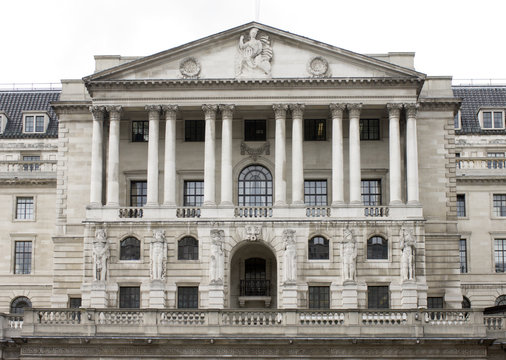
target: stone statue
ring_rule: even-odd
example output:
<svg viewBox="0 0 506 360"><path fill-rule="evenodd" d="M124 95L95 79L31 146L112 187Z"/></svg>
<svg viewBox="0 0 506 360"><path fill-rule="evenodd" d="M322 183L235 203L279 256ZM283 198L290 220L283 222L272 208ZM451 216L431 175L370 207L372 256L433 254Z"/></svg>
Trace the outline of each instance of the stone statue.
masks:
<svg viewBox="0 0 506 360"><path fill-rule="evenodd" d="M97 229L95 233L95 238L93 242L93 272L94 280L99 281L105 281L107 277L107 267L108 259L110 254L107 239L107 235L106 230L102 229Z"/></svg>
<svg viewBox="0 0 506 360"><path fill-rule="evenodd" d="M355 281L356 277L356 264L357 250L356 241L351 230L347 228L344 230L343 243L342 258L343 256L342 265L342 273L343 281Z"/></svg>
<svg viewBox="0 0 506 360"><path fill-rule="evenodd" d="M210 269L210 284L223 284L224 278L224 252L223 248L224 236L224 231L222 230L213 229L211 232L211 246Z"/></svg>
<svg viewBox="0 0 506 360"><path fill-rule="evenodd" d="M297 261L296 259L297 253L296 247L295 230L289 229L283 230L284 252L284 275L285 283L296 283Z"/></svg>
<svg viewBox="0 0 506 360"><path fill-rule="evenodd" d="M407 229L403 227L400 232L400 247L402 252L401 255L401 276L402 280L414 280L415 276L415 250L416 240L413 234L413 229Z"/></svg>
<svg viewBox="0 0 506 360"><path fill-rule="evenodd" d="M246 239L249 241L256 241L260 239L261 237L261 230L262 230L261 226L251 225L247 225L245 228L246 235Z"/></svg>
<svg viewBox="0 0 506 360"><path fill-rule="evenodd" d="M257 75L270 76L271 72L271 61L273 53L269 37L265 34L261 34L260 39L256 39L258 32L258 28L251 28L249 35L249 40L245 42L244 39L244 35L240 35L239 46L239 54L238 61L236 65L236 76L249 76L254 77Z"/></svg>
<svg viewBox="0 0 506 360"><path fill-rule="evenodd" d="M150 245L150 274L152 280L162 280L165 278L166 272L167 248L167 244L164 230L154 230Z"/></svg>

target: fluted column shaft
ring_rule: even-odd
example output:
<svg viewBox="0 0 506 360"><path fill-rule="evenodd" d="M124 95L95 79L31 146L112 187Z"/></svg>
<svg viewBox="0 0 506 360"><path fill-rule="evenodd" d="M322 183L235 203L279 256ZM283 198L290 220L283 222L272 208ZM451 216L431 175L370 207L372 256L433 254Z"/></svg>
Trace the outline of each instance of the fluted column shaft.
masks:
<svg viewBox="0 0 506 360"><path fill-rule="evenodd" d="M119 146L120 124L120 116L122 108L121 106L107 106L106 109L109 113L109 137L108 160L107 199L107 206L119 206Z"/></svg>
<svg viewBox="0 0 506 360"><path fill-rule="evenodd" d="M360 104L348 104L349 116L349 164L350 198L350 204L362 204L361 195L361 167L360 144L360 113L362 105Z"/></svg>
<svg viewBox="0 0 506 360"><path fill-rule="evenodd" d="M300 205L304 204L304 180L303 157L303 114L305 107L303 104L291 104L290 108L292 115L292 204L296 205Z"/></svg>
<svg viewBox="0 0 506 360"><path fill-rule="evenodd" d="M161 107L165 114L165 144L164 167L164 199L163 204L169 206L176 206L176 114L179 106L174 105L165 105Z"/></svg>
<svg viewBox="0 0 506 360"><path fill-rule="evenodd" d="M275 206L286 206L286 112L288 108L288 105L282 104L276 104L272 106L275 113L275 185Z"/></svg>
<svg viewBox="0 0 506 360"><path fill-rule="evenodd" d="M202 108L205 114L205 149L204 180L204 206L212 206L216 204L215 197L215 166L216 168L215 159L215 124L217 105L203 105Z"/></svg>
<svg viewBox="0 0 506 360"><path fill-rule="evenodd" d="M158 185L159 167L159 125L161 106L155 105L149 105L144 108L148 111L149 127L148 150L147 182L147 193L146 206L158 206L158 195L159 183Z"/></svg>
<svg viewBox="0 0 506 360"><path fill-rule="evenodd" d="M219 108L222 115L222 146L221 169L221 205L233 205L232 198L233 190L232 167L232 125L234 105L220 105Z"/></svg>
<svg viewBox="0 0 506 360"><path fill-rule="evenodd" d="M399 204L402 202L401 195L401 160L400 137L399 121L400 117L400 112L402 108L402 104L387 104L387 108L389 112L389 170L390 192L390 204Z"/></svg>
<svg viewBox="0 0 506 360"><path fill-rule="evenodd" d="M406 153L407 161L406 159L407 175L407 190L408 204L418 204L419 202L418 164L417 139L416 119L418 104L405 104L407 121L406 126Z"/></svg>
<svg viewBox="0 0 506 360"><path fill-rule="evenodd" d="M332 205L334 206L339 205L344 203L344 178L343 155L343 131L342 124L343 112L345 108L345 104L330 104L330 108L332 115Z"/></svg>
<svg viewBox="0 0 506 360"><path fill-rule="evenodd" d="M92 206L102 206L102 201L103 167L103 124L105 109L103 106L91 106L90 110L93 116L92 141L91 156L91 172L90 195L90 202Z"/></svg>

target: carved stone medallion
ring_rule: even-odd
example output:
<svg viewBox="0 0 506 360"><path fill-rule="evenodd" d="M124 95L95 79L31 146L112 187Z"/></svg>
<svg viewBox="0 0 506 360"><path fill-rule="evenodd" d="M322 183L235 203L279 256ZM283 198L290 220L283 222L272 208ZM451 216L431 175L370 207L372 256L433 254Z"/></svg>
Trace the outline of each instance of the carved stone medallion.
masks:
<svg viewBox="0 0 506 360"><path fill-rule="evenodd" d="M320 56L316 56L316 57L311 58L308 63L307 69L310 75L314 77L326 77L330 76L330 71L328 63L326 59Z"/></svg>
<svg viewBox="0 0 506 360"><path fill-rule="evenodd" d="M183 78L198 78L201 68L199 63L197 59L193 57L187 57L180 62L179 70Z"/></svg>

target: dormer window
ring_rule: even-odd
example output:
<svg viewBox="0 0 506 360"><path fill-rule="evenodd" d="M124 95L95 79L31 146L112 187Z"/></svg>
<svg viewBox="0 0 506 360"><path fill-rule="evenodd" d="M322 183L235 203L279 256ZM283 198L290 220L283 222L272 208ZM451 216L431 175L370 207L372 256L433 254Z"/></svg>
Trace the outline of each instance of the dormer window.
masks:
<svg viewBox="0 0 506 360"><path fill-rule="evenodd" d="M480 113L480 120L482 129L504 129L504 110L482 110Z"/></svg>
<svg viewBox="0 0 506 360"><path fill-rule="evenodd" d="M24 113L23 116L23 133L45 133L47 129L49 122L49 117L44 113Z"/></svg>
<svg viewBox="0 0 506 360"><path fill-rule="evenodd" d="M455 116L454 119L454 127L456 130L460 130L461 128L461 114L460 109Z"/></svg>
<svg viewBox="0 0 506 360"><path fill-rule="evenodd" d="M6 114L2 112L0 112L0 134L3 134L5 130L7 123L8 120Z"/></svg>

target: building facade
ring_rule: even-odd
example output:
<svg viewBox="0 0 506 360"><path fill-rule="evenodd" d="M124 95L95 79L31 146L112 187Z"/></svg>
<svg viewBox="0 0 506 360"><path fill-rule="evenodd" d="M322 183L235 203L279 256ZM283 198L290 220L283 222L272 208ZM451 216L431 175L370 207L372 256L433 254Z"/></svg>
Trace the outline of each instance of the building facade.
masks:
<svg viewBox="0 0 506 360"><path fill-rule="evenodd" d="M96 56L96 73L79 80L63 80L61 92L4 93L1 100L20 97L25 104L40 96L46 100L35 108L3 107L2 126L3 198L5 202L1 245L5 255L0 306L4 312L4 358L74 357L113 358L117 356L156 357L335 357L502 358L502 315L483 315L483 308L498 305L505 290L503 221L504 158L469 159L489 148L504 157L504 108L506 104L483 104L479 121L494 128L471 135L472 113L466 99L470 89L451 88L451 77L431 77L414 70L414 53L362 55L256 23L251 23L147 57ZM471 179L464 170L475 161L486 165ZM462 196L467 213L462 217Z"/></svg>

